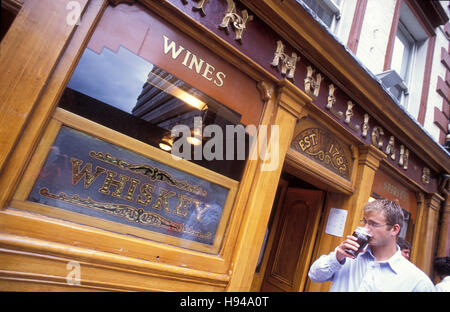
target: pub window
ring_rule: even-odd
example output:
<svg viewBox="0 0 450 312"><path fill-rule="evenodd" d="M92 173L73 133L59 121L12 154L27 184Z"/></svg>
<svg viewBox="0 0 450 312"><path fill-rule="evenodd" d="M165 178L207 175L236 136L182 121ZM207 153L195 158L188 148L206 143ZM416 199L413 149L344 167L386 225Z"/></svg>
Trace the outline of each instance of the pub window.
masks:
<svg viewBox="0 0 450 312"><path fill-rule="evenodd" d="M262 110L259 93L255 81L233 67L161 18L141 5L120 4L114 7L108 6L81 56L62 94L53 117L31 162L41 171L28 171L17 193L17 199L26 203L27 209L44 214L178 246L216 254L221 247L239 184L242 178L249 152L249 146ZM239 97L245 105L236 103Z"/></svg>
<svg viewBox="0 0 450 312"><path fill-rule="evenodd" d="M191 156L189 160L236 180L240 180L245 164L245 160L235 158L230 160L226 160L226 150L227 142L223 141L223 152L220 160L206 160L202 152L202 157L195 157L194 153L197 145L206 144L206 138L195 133L196 129L204 128L209 125L218 125L226 134L226 126L230 125L234 127L238 125L241 117L238 113L228 108L161 68L136 55L124 47L120 47L116 53L106 48L99 54L87 48L82 56L78 65L73 74L59 103L60 107L98 123L170 153L174 143L178 138L171 135L172 128L178 125L185 125L191 129L192 135L186 139L191 146ZM233 146L236 153L239 146L237 142ZM195 120L201 127L195 127ZM242 139L236 136L235 140ZM223 135L224 141L227 136Z"/></svg>

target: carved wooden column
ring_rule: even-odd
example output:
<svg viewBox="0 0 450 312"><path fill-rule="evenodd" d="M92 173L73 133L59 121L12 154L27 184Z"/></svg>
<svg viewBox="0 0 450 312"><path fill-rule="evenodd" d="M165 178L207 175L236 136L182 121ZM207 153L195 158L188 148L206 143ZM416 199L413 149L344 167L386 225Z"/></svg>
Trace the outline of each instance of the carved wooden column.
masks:
<svg viewBox="0 0 450 312"><path fill-rule="evenodd" d="M437 252L437 256L440 257L450 256L450 194L449 190L446 190L445 201L445 205L444 203L443 208L441 219L439 237Z"/></svg>
<svg viewBox="0 0 450 312"><path fill-rule="evenodd" d="M425 213L427 209L426 210L425 203L425 194L419 190L416 194L417 211L416 224L414 230L413 239L411 243L412 244L411 248L410 261L420 267L418 258L420 253L421 253L419 245L420 247L421 235L424 233L421 233L422 224L425 223L424 218Z"/></svg>
<svg viewBox="0 0 450 312"><path fill-rule="evenodd" d="M297 89L293 84L286 80L280 83L278 91L278 98L270 101L275 100L276 104L271 122L269 122L269 126L278 126L279 132L279 139L277 144L273 144L268 139L269 145L269 152L274 148L278 148L278 164L276 168L267 168L267 160L265 163L259 156L258 161L258 167L255 174L253 186L249 191L245 214L236 245L230 274L231 278L227 291L249 291L251 286L252 280L272 208L285 156L291 142L297 118L301 116L303 107L306 102L310 102L310 98L305 94Z"/></svg>
<svg viewBox="0 0 450 312"><path fill-rule="evenodd" d="M445 200L442 208L443 210L441 214L439 238L437 250L437 256L439 257L450 256L450 179L447 177L441 181L440 186L440 193L444 196Z"/></svg>
<svg viewBox="0 0 450 312"><path fill-rule="evenodd" d="M370 198L372 190L372 185L374 180L375 174L378 169L381 160L387 156L380 150L373 145L364 145L359 148L359 154L357 174L355 181L355 191L352 197L352 207L350 207L346 226L346 232L350 234L352 233L353 229L359 226L359 222L363 217L363 208Z"/></svg>
<svg viewBox="0 0 450 312"><path fill-rule="evenodd" d="M439 214L441 203L444 199L437 193L433 193L425 196L422 218L419 231L419 241L416 248L420 251L416 255L416 265L423 270L426 274L430 275L432 271L432 265L435 254L437 235Z"/></svg>

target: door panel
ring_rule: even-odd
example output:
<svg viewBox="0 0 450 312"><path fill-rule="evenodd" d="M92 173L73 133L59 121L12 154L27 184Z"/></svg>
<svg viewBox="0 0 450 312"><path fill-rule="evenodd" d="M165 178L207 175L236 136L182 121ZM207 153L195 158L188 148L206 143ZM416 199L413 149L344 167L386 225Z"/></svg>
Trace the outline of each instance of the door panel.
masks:
<svg viewBox="0 0 450 312"><path fill-rule="evenodd" d="M323 195L323 191L301 189L297 188L288 188L278 224L274 225L276 229L275 241L270 252L269 260L261 290L264 291L302 291L305 283L307 270L309 266L309 262L313 248L315 235L322 205Z"/></svg>

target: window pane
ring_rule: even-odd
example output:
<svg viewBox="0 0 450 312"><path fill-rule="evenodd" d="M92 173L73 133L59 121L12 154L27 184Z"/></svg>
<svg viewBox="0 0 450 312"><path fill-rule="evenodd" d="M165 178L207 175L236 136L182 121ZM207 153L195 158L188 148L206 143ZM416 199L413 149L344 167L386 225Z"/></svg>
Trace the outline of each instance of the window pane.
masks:
<svg viewBox="0 0 450 312"><path fill-rule="evenodd" d="M402 68L403 58L405 51L405 47L398 37L396 37L395 40L393 53L392 57L391 68L397 71L402 78L404 78L402 74Z"/></svg>
<svg viewBox="0 0 450 312"><path fill-rule="evenodd" d="M241 115L218 102L162 69L123 47L119 47L117 53L105 47L99 54L87 48L82 56L60 101L59 106L74 113L158 148L171 152L171 146L178 138L171 137L171 130L177 125L184 125L191 129L192 140L188 140L193 155L189 160L214 171L236 180L241 179L248 153L249 137L244 131L233 136L233 142L226 141L226 125L240 126ZM200 137L197 141L193 132L196 125L195 120L199 121L203 129L208 125L214 125L222 128L223 138L218 139L222 142L223 151L217 151L213 148L212 152L222 157L211 160L205 159L204 155L199 159L195 159L194 152L196 145L205 145L208 139L215 139L216 132L211 138ZM233 148L233 159L227 160L226 148ZM239 148L246 150L242 154Z"/></svg>
<svg viewBox="0 0 450 312"><path fill-rule="evenodd" d="M411 35L408 32L405 26L400 21L398 26L397 33L395 40L394 47L392 63L391 68L395 69L406 83L408 82L408 77L409 69L411 65L412 56L414 48L415 42Z"/></svg>

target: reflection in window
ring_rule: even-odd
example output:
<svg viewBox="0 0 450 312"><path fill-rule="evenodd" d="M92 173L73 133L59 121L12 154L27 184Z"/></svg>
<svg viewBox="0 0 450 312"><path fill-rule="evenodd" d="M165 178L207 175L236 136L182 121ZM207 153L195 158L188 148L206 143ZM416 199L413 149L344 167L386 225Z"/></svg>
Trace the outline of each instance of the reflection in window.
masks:
<svg viewBox="0 0 450 312"><path fill-rule="evenodd" d="M192 141L188 140L192 145L205 143L205 137L200 137L203 141L195 142L194 127L194 118L201 118L202 127L213 124L220 127L225 135L226 125L240 125L241 115L218 102L169 73L128 50L120 46L117 53L105 47L99 55L88 48L83 54L77 67L74 72L60 101L59 106L67 110L146 143L169 152L173 143L177 138L170 137L172 128L177 125L186 125L192 130ZM235 156L232 160L226 160L227 136L223 135L223 160L214 159L209 161L205 159L195 160L193 155L190 160L206 168L240 181L246 161L236 158L239 136L234 136L233 149ZM245 154L247 159L249 138L245 134Z"/></svg>
<svg viewBox="0 0 450 312"><path fill-rule="evenodd" d="M115 107L125 112L130 113L136 103L136 100L142 89L142 82L146 80L147 74L152 70L153 65L121 46L116 54L105 47L100 55L89 49L86 49L67 87L72 89L99 101Z"/></svg>

